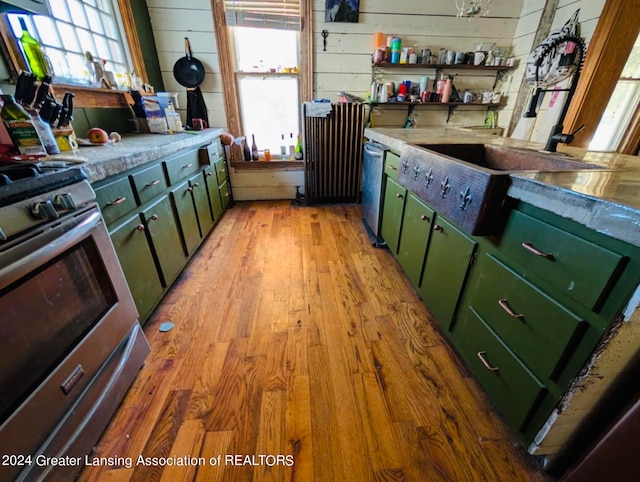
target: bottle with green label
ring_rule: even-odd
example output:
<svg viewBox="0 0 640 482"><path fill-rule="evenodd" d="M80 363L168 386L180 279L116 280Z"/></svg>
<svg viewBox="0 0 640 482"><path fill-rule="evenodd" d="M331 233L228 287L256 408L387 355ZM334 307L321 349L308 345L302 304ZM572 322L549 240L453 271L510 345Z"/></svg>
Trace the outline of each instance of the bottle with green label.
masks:
<svg viewBox="0 0 640 482"><path fill-rule="evenodd" d="M17 103L12 95L4 94L0 96L3 103L2 111L0 111L0 117L4 123L11 138L15 146L21 154L28 155L46 155L47 152L34 125L32 117L24 108Z"/></svg>

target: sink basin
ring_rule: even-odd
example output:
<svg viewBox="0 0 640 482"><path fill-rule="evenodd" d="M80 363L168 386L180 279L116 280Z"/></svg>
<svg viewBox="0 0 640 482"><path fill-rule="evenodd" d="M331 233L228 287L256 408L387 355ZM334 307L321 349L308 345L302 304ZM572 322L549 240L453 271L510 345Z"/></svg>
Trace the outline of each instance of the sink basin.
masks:
<svg viewBox="0 0 640 482"><path fill-rule="evenodd" d="M508 214L507 191L510 184L510 174L521 172L553 172L601 169L602 167L564 157L560 154L474 143L470 144L439 144L405 145L402 152L397 181L416 194L442 214L473 235L495 234L501 230Z"/></svg>
<svg viewBox="0 0 640 482"><path fill-rule="evenodd" d="M546 153L527 149L511 148L493 145L481 144L423 144L418 146L449 157L453 160L460 160L484 168L497 171L519 172L526 171L549 172L570 171L590 169L601 169L601 166L590 164L577 160L570 159L558 153Z"/></svg>

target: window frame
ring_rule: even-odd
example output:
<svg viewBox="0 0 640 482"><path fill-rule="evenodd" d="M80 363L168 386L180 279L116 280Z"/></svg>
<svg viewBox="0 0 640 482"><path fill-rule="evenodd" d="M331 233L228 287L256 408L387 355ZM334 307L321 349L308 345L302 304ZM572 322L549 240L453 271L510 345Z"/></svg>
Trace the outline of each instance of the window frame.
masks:
<svg viewBox="0 0 640 482"><path fill-rule="evenodd" d="M53 79L53 89L62 89L66 92L71 92L75 94L74 101L74 106L78 108L105 107L109 108L128 107L126 97L127 91L107 89L99 87L82 86L58 83ZM148 83L148 76L142 53L141 45L137 34L131 2L125 0L116 0L115 7L119 10L121 22L125 36L122 40L125 48L128 52L134 70L144 83ZM5 14L2 14L0 22L0 34L3 50L11 76L10 81L15 83L21 70L27 69L27 65L20 52L17 39L13 36L12 31Z"/></svg>
<svg viewBox="0 0 640 482"><path fill-rule="evenodd" d="M224 2L212 2L216 38L220 60L220 68L223 87L223 94L226 116L227 128L230 132L244 135L241 119L241 113L236 76L232 39L228 28L224 6ZM313 37L312 22L307 20L312 18L312 0L300 0L301 25L300 38L300 63L298 71L299 91L299 104L312 99L313 95L312 79L313 75L313 52L312 41ZM266 163L275 168L278 163ZM290 165L293 161L281 161Z"/></svg>

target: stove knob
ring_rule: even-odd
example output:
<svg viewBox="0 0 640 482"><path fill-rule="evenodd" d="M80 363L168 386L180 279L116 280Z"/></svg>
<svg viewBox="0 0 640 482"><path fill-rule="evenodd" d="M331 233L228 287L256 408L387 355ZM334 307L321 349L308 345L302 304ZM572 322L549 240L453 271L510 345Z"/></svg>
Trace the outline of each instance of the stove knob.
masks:
<svg viewBox="0 0 640 482"><path fill-rule="evenodd" d="M78 208L70 193L62 193L62 194L58 194L54 197L53 201L53 205L58 209L65 210L73 210Z"/></svg>
<svg viewBox="0 0 640 482"><path fill-rule="evenodd" d="M34 217L38 218L47 219L55 219L59 217L59 215L50 200L46 200L48 201L37 202L33 205L31 209L31 213Z"/></svg>

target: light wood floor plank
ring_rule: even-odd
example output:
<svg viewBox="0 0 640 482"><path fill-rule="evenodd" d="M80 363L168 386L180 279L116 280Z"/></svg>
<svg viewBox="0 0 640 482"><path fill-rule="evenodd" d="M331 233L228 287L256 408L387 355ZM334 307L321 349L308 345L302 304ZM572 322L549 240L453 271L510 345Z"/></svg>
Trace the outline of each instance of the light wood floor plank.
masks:
<svg viewBox="0 0 640 482"><path fill-rule="evenodd" d="M445 482L485 481L542 482L549 480L510 433L478 384L470 375L389 251L372 247L363 227L359 205L297 206L287 201L242 202L228 210L144 327L152 352L94 451L95 457L202 457L207 463L183 468L175 466L86 467L79 481L238 481L343 482L384 481ZM294 463L255 464L261 455ZM175 323L173 330L162 334L158 329L165 320Z"/></svg>

